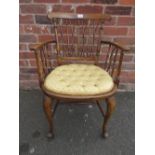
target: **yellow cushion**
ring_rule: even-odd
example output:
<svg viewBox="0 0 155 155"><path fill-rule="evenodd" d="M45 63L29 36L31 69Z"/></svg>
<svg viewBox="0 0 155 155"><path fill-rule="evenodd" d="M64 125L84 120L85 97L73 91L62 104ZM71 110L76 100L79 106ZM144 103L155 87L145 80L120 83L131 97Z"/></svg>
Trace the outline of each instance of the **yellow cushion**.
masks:
<svg viewBox="0 0 155 155"><path fill-rule="evenodd" d="M54 70L49 73L45 80L44 85L47 90L52 91L58 93L70 95L93 95L98 94L105 93L111 90L113 90L112 89L114 85L113 80L109 74L106 71L99 67L94 65L80 64L71 64L67 65L64 65L56 67Z"/></svg>

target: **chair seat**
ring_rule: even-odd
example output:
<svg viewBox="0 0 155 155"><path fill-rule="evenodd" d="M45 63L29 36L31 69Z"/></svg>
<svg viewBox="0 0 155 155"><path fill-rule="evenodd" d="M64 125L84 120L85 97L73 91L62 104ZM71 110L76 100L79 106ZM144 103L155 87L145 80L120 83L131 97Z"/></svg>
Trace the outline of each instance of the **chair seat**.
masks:
<svg viewBox="0 0 155 155"><path fill-rule="evenodd" d="M111 76L103 69L95 65L81 64L71 64L67 65L62 65L57 67L47 75L46 80L45 78L44 86L47 90L58 93L70 95L94 95L104 93L106 93L112 90L114 86L113 80Z"/></svg>

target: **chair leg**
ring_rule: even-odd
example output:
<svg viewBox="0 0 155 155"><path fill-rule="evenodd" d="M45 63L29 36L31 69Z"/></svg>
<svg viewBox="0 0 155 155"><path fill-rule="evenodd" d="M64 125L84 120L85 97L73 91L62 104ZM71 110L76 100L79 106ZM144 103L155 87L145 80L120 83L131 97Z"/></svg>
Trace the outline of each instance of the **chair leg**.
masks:
<svg viewBox="0 0 155 155"><path fill-rule="evenodd" d="M103 117L105 116L104 110L103 109L100 104L99 100L96 100L97 105Z"/></svg>
<svg viewBox="0 0 155 155"><path fill-rule="evenodd" d="M59 100L56 100L55 107L54 105L53 112L53 117L55 113L59 104Z"/></svg>
<svg viewBox="0 0 155 155"><path fill-rule="evenodd" d="M48 138L53 138L54 137L53 130L53 114L52 105L52 101L50 97L45 95L44 98L43 106L44 112L48 121L49 129L48 136L47 134Z"/></svg>
<svg viewBox="0 0 155 155"><path fill-rule="evenodd" d="M115 109L116 105L116 102L114 96L110 97L106 99L107 109L104 119L103 125L103 129L102 133L104 138L107 138L108 137L107 126L109 120L112 114Z"/></svg>

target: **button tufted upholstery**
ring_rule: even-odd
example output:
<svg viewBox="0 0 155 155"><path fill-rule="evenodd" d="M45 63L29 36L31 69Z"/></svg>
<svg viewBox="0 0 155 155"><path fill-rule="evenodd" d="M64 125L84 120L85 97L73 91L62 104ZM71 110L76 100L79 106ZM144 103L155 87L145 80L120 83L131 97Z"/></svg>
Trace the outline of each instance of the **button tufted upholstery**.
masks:
<svg viewBox="0 0 155 155"><path fill-rule="evenodd" d="M113 81L111 77L106 71L99 67L94 65L80 64L71 64L67 65L64 65L56 67L53 71L49 73L45 80L44 85L47 90L52 91L58 93L70 95L93 95L98 94L105 93L111 90L113 90L112 89L114 85Z"/></svg>

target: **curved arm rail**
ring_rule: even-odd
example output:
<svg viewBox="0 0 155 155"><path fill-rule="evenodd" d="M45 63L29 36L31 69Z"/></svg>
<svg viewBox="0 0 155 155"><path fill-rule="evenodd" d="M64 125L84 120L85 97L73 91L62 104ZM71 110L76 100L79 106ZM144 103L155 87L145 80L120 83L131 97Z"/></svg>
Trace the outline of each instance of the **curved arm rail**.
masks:
<svg viewBox="0 0 155 155"><path fill-rule="evenodd" d="M111 75L114 81L117 86L119 85L119 77L121 70L122 63L124 54L124 52L126 52L130 50L117 43L109 41L101 41L101 46L104 46L105 44L105 48L103 48L103 51L106 52L106 57L104 65L104 69ZM101 47L101 51L102 53L102 49Z"/></svg>
<svg viewBox="0 0 155 155"><path fill-rule="evenodd" d="M56 44L56 41L52 40L48 40L50 41L44 41L46 42L39 43L35 45L30 47L30 50L33 50L35 52L37 67L38 74L39 76L39 80L40 86L42 85L47 74L48 74L52 67L51 60L51 50L49 50L49 45L54 44Z"/></svg>

